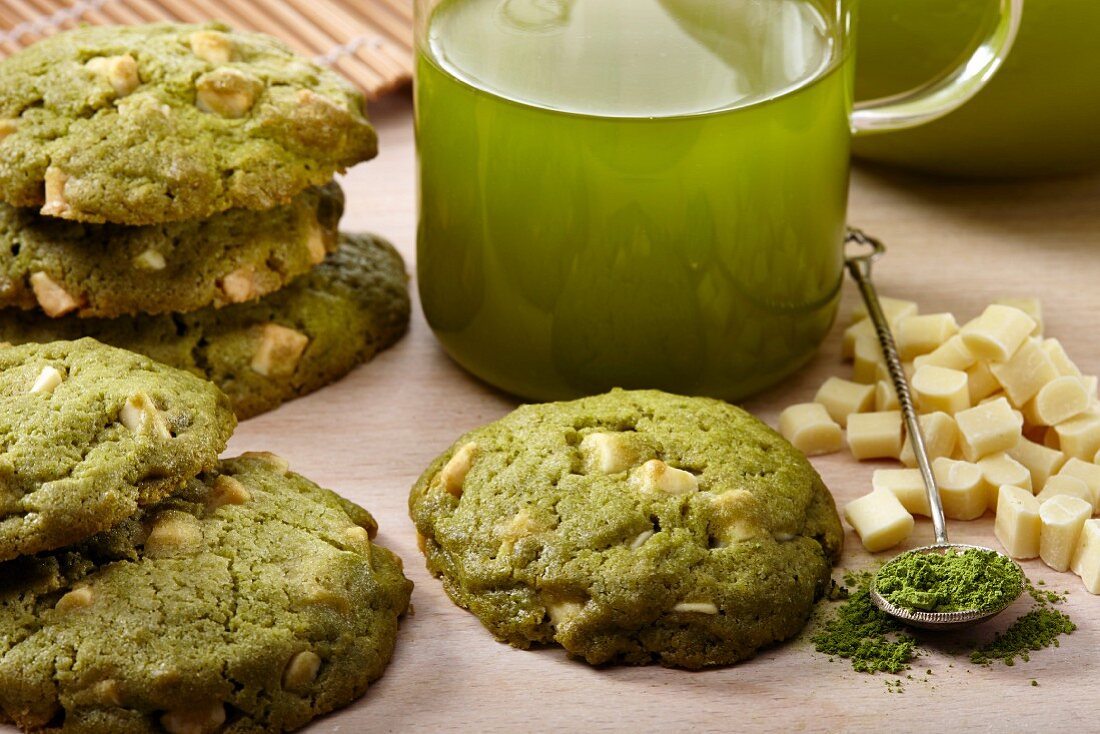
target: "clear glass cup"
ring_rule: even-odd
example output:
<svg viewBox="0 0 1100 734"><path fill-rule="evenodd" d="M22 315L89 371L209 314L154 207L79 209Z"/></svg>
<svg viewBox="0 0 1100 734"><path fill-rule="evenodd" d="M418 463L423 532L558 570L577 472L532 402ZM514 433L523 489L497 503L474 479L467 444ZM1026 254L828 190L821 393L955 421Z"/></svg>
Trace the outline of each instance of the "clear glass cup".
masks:
<svg viewBox="0 0 1100 734"><path fill-rule="evenodd" d="M1023 0L999 0L985 40L965 63L917 90L888 99L852 104L854 0L416 0L416 118L419 176L418 281L425 316L443 347L460 365L492 384L528 399L560 399L619 387L650 387L735 400L773 384L809 360L835 318L841 281L851 135L922 124L961 105L990 78L1010 50Z"/></svg>

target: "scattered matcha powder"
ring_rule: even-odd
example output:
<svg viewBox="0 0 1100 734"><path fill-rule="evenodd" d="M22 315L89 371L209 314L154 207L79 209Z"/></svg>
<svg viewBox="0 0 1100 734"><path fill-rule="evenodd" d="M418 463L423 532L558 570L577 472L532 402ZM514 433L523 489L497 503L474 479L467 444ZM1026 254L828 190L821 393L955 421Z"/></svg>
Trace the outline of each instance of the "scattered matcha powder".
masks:
<svg viewBox="0 0 1100 734"><path fill-rule="evenodd" d="M973 548L962 551L948 550L942 553L904 554L882 567L876 578L877 589L882 596L897 607L918 611L938 613L1003 608L1019 595L1023 581L1023 576L1017 565L1009 558L993 551Z"/></svg>

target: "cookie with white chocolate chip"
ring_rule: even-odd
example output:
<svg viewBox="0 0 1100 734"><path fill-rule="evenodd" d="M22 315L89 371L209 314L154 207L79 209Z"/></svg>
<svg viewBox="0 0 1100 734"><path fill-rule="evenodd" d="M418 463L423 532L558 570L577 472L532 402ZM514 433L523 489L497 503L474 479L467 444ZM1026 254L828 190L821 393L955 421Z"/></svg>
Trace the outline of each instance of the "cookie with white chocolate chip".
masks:
<svg viewBox="0 0 1100 734"><path fill-rule="evenodd" d="M574 401L523 406L497 422L464 435L426 470L410 493L410 511L429 565L455 603L473 612L497 638L518 647L554 643L590 663L660 664L693 669L733 663L752 656L760 647L789 638L802 628L816 599L825 591L842 546L842 531L831 494L804 456L768 427L744 411L717 400L676 396L656 391L618 391Z"/></svg>
<svg viewBox="0 0 1100 734"><path fill-rule="evenodd" d="M371 541L377 525L365 510L287 469L286 462L270 454L245 454L191 481L176 495L143 510L117 527L64 550L0 563L0 713L28 731L200 734L289 731L358 697L382 674L394 648L399 618L408 608L411 586L396 555Z"/></svg>
<svg viewBox="0 0 1100 734"><path fill-rule="evenodd" d="M105 319L66 317L50 319L39 313L8 309L0 311L0 340L19 343L91 336L103 342L144 354L159 361L207 377L227 393L239 418L250 417L327 385L398 340L407 328L410 309L407 279L402 258L390 244L375 236L342 234L340 247L318 266L280 290L252 302L173 315L143 315Z"/></svg>
<svg viewBox="0 0 1100 734"><path fill-rule="evenodd" d="M105 530L133 514L138 508L158 501L200 472L214 466L236 423L226 396L209 382L136 354L88 340L0 347L0 560L61 547Z"/></svg>
<svg viewBox="0 0 1100 734"><path fill-rule="evenodd" d="M321 262L337 245L337 225L343 210L343 194L336 183L305 190L289 203L264 212L237 208L206 219L134 227L110 224L89 224L62 220L0 203L0 307L37 308L52 318L71 313L81 317L110 317L143 313L188 312L209 306L216 307L250 301L276 290Z"/></svg>
<svg viewBox="0 0 1100 734"><path fill-rule="evenodd" d="M279 41L259 34L235 32L220 24L190 25L165 23L148 25L82 27L44 39L0 63L0 199L14 206L39 208L43 215L81 221L142 225L201 218L232 208L265 210L287 202L306 187L325 184L338 171L376 155L376 135L365 118L363 96L337 74L296 55Z"/></svg>

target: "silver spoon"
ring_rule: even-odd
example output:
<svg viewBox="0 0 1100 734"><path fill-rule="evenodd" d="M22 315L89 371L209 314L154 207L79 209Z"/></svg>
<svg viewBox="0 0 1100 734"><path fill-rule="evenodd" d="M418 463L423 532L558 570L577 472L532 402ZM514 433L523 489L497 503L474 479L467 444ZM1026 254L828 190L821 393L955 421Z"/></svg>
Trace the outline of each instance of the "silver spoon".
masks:
<svg viewBox="0 0 1100 734"><path fill-rule="evenodd" d="M871 249L863 254L845 256L846 267L858 286L881 345L886 364L894 385L913 451L928 494L936 543L906 551L883 566L871 583L870 594L872 601L879 609L909 625L936 630L945 630L968 626L995 616L1015 601L1023 590L1024 573L1017 563L1005 554L985 547L949 542L939 493L907 382L890 328L871 280L871 266L885 251L885 247L877 240L854 228L849 228L846 237L846 246L858 246ZM877 576L905 557L968 549L975 549L991 552L1009 559L1019 572L1019 588L1000 605L992 608L944 612L928 612L898 607L882 596L877 589Z"/></svg>

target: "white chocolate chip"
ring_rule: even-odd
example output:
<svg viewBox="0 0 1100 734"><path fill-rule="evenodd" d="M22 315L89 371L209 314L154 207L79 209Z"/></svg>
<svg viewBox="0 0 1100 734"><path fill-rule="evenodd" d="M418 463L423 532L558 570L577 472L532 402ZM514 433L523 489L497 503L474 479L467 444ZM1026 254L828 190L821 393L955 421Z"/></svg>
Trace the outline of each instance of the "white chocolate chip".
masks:
<svg viewBox="0 0 1100 734"><path fill-rule="evenodd" d="M46 272L38 271L31 274L29 280L37 301L44 312L53 319L67 314L83 306L83 299L76 297L55 281Z"/></svg>
<svg viewBox="0 0 1100 734"><path fill-rule="evenodd" d="M169 734L215 734L226 721L226 714L224 705L220 700L184 709L169 711L160 717L160 723Z"/></svg>
<svg viewBox="0 0 1100 734"><path fill-rule="evenodd" d="M574 601L560 601L546 604L547 611L552 625L558 627L569 622L574 618L580 614L583 609L584 604Z"/></svg>
<svg viewBox="0 0 1100 734"><path fill-rule="evenodd" d="M242 117L248 113L263 87L263 83L259 79L232 68L221 68L200 76L196 83L197 105L200 110L227 118L233 119Z"/></svg>
<svg viewBox="0 0 1100 734"><path fill-rule="evenodd" d="M144 392L138 392L129 397L120 412L119 417L120 422L132 432L140 434L152 434L164 439L173 438L164 417L157 408L152 398Z"/></svg>
<svg viewBox="0 0 1100 734"><path fill-rule="evenodd" d="M253 354L250 367L259 374L270 377L285 377L294 374L300 359L309 342L309 337L293 329L273 323L269 323L261 327L259 342Z"/></svg>
<svg viewBox="0 0 1100 734"><path fill-rule="evenodd" d="M57 369L52 366L47 365L40 372L30 390L31 393L52 393L56 387L60 385L63 380L63 376Z"/></svg>
<svg viewBox="0 0 1100 734"><path fill-rule="evenodd" d="M5 118L0 120L0 141L2 141L10 135L16 132L20 121L16 118Z"/></svg>
<svg viewBox="0 0 1100 734"><path fill-rule="evenodd" d="M49 166L44 174L45 202L40 211L43 215L63 218L71 212L71 208L65 196L65 187L69 178L67 174L57 168Z"/></svg>
<svg viewBox="0 0 1100 734"><path fill-rule="evenodd" d="M652 459L631 473L630 482L644 491L653 492L661 492L673 495L686 495L698 491L698 480L696 476L689 472L671 467L661 460Z"/></svg>
<svg viewBox="0 0 1100 734"><path fill-rule="evenodd" d="M440 479L443 490L456 497L461 497L463 490L463 484L478 450L477 443L469 442L461 447L448 461L440 472Z"/></svg>
<svg viewBox="0 0 1100 734"><path fill-rule="evenodd" d="M94 592L88 587L80 587L72 590L63 595L54 606L56 610L64 612L86 608L92 605L94 601Z"/></svg>
<svg viewBox="0 0 1100 734"><path fill-rule="evenodd" d="M220 289L230 303L239 303L251 300L260 295L260 290L257 282L256 271L252 266L243 266L223 276L220 282Z"/></svg>
<svg viewBox="0 0 1100 734"><path fill-rule="evenodd" d="M348 542L354 545L365 546L370 546L370 536L368 531L362 527L357 525L353 525L346 528L343 533Z"/></svg>
<svg viewBox="0 0 1100 734"><path fill-rule="evenodd" d="M249 451L241 454L239 458L257 459L265 462L269 464L279 472L285 475L289 472L289 462L285 459L273 453L264 451Z"/></svg>
<svg viewBox="0 0 1100 734"><path fill-rule="evenodd" d="M168 510L157 516L145 540L144 551L146 556L155 558L168 557L189 553L197 550L203 539L201 524L193 515L183 512Z"/></svg>
<svg viewBox="0 0 1100 734"><path fill-rule="evenodd" d="M319 264L324 260L327 254L324 231L319 223L315 221L311 225L306 244L312 264Z"/></svg>
<svg viewBox="0 0 1100 734"><path fill-rule="evenodd" d="M245 485L238 480L228 475L219 475L214 481L210 492L207 497L206 502L208 510L213 511L225 505L243 505L251 499L251 494Z"/></svg>
<svg viewBox="0 0 1100 734"><path fill-rule="evenodd" d="M638 460L637 454L629 444L626 436L621 433L613 433L601 432L586 435L580 444L580 449L585 458L587 468L606 474L614 474L625 471L635 465Z"/></svg>
<svg viewBox="0 0 1100 734"><path fill-rule="evenodd" d="M165 269L166 265L166 260L163 254L156 250L150 248L144 251L133 259L134 267L145 270L159 271Z"/></svg>
<svg viewBox="0 0 1100 734"><path fill-rule="evenodd" d="M141 83L136 62L132 56L126 54L125 55L106 57L96 57L89 60L85 65L92 72L99 75L109 82L116 94L120 97L125 97L135 90Z"/></svg>
<svg viewBox="0 0 1100 734"><path fill-rule="evenodd" d="M688 613L698 613L712 615L718 614L718 608L713 602L682 602L675 605L672 609L673 612Z"/></svg>
<svg viewBox="0 0 1100 734"><path fill-rule="evenodd" d="M223 32L211 30L203 30L192 33L189 38L189 44L193 53L200 58L214 64L224 64L233 60L235 53L235 46L232 40Z"/></svg>
<svg viewBox="0 0 1100 734"><path fill-rule="evenodd" d="M298 693L306 692L315 680L323 660L315 653L307 650L295 654L290 660L284 672L282 680L283 687L290 691Z"/></svg>
<svg viewBox="0 0 1100 734"><path fill-rule="evenodd" d="M633 539L629 546L630 550L636 550L640 548L655 534L653 530L648 530L640 533Z"/></svg>

